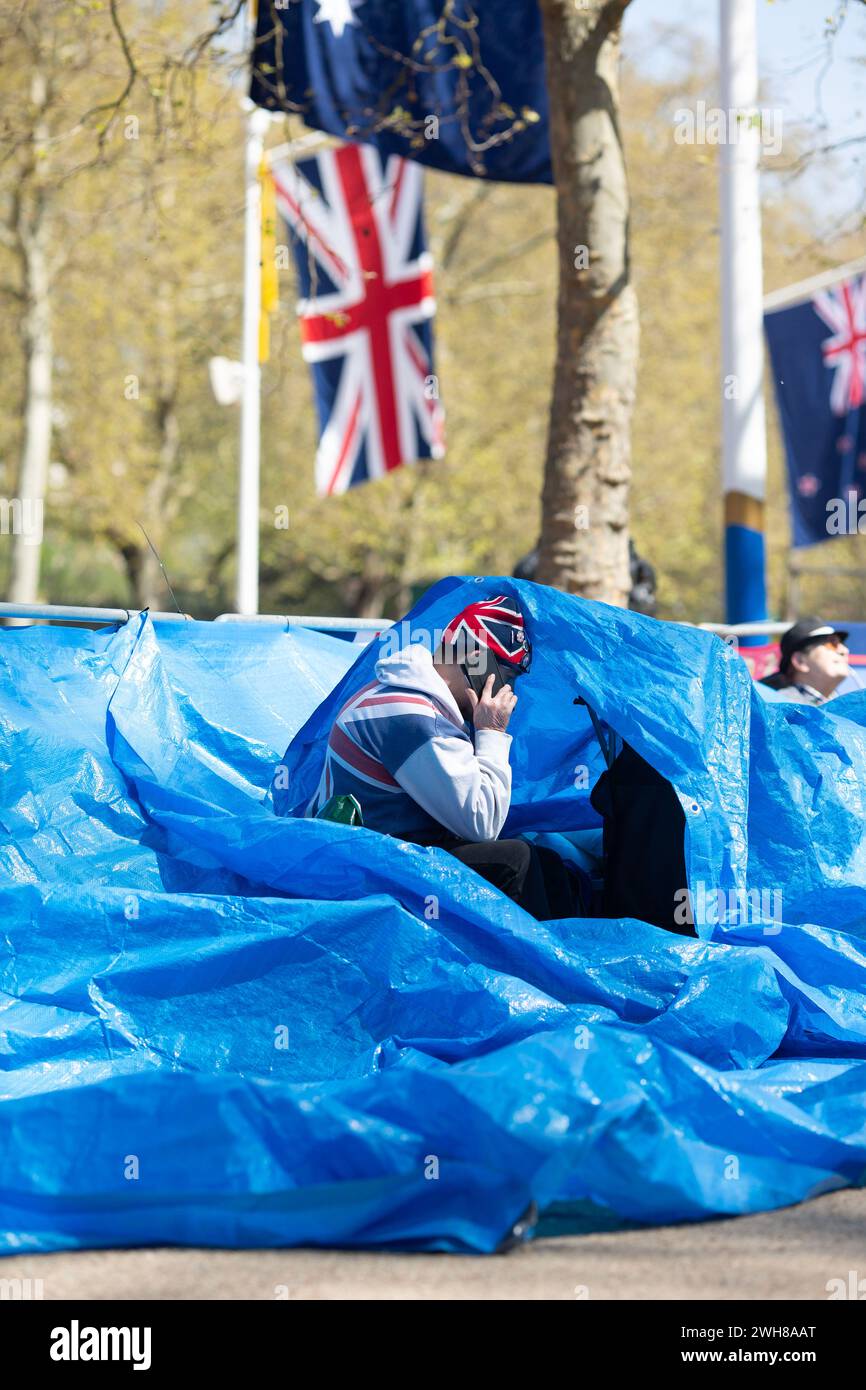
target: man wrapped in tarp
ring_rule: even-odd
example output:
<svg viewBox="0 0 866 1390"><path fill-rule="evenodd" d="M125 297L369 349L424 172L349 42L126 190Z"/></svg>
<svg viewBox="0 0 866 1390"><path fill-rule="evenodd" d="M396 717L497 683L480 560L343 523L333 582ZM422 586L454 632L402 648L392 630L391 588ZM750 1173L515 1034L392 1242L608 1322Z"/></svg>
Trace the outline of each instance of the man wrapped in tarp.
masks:
<svg viewBox="0 0 866 1390"><path fill-rule="evenodd" d="M418 844L446 849L541 921L581 915L588 909L587 889L553 850L522 839L498 839L511 805L510 718L517 703L514 682L530 670L531 653L523 614L513 599L497 596L470 603L452 618L432 652L421 643L411 643L376 663L374 679L349 696L338 713L330 732L320 784L306 814L325 814L337 798L354 797L366 827Z"/></svg>

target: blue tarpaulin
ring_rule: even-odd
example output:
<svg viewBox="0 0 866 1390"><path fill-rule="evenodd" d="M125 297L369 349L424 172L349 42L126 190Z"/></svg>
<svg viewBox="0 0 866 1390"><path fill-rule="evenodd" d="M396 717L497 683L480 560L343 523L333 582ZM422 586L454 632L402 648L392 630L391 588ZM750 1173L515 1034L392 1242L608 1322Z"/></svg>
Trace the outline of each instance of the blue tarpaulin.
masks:
<svg viewBox="0 0 866 1390"><path fill-rule="evenodd" d="M688 875L695 900L773 902L771 915L730 914L683 939L631 920L537 923L448 855L347 826L281 816L314 788L336 702L368 677L388 632L363 651L320 634L240 624L154 624L144 613L112 632L9 628L0 635L0 1246L2 1251L170 1243L231 1246L328 1245L494 1251L531 1211L593 1213L599 1221L656 1223L768 1209L863 1180L866 1139L866 694L847 695L826 709L762 701L742 661L718 638L516 581L447 579L407 616L397 636L425 641L478 592L514 594L525 612L535 655L513 719L514 800L505 833L577 831L598 823L587 798L602 763L580 695L674 785L685 809Z"/></svg>

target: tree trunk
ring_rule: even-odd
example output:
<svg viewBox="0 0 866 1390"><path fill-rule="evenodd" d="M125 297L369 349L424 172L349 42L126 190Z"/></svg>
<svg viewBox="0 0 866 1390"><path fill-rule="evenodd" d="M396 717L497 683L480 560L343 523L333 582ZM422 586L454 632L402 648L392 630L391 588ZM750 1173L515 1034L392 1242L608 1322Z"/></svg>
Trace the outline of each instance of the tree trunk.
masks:
<svg viewBox="0 0 866 1390"><path fill-rule="evenodd" d="M15 234L22 271L23 312L21 330L24 364L23 435L17 490L22 524L14 528L8 598L14 603L34 603L38 596L44 509L52 434L52 388L53 354L49 266L50 229L38 172L33 170L33 197L21 196ZM47 97L44 79L37 71L32 80L31 97L37 112L44 112ZM33 150L46 139L46 127L41 115L33 124Z"/></svg>
<svg viewBox="0 0 866 1390"><path fill-rule="evenodd" d="M178 306L172 289L164 284L157 297L159 350L152 418L157 461L143 497L142 515L137 517L154 546L160 553L177 513L177 476L179 467L181 438L177 407L179 379L176 328ZM173 609L173 601L157 557L140 531L140 544L127 543L121 550L130 583L132 605L139 609L148 608L157 611Z"/></svg>
<svg viewBox="0 0 866 1390"><path fill-rule="evenodd" d="M376 618L382 616L389 585L389 578L386 565L381 557L372 549L365 554L363 562L356 574L346 582L343 588L347 610L353 616L363 618Z"/></svg>
<svg viewBox="0 0 866 1390"><path fill-rule="evenodd" d="M618 75L621 18L629 0L541 0L550 109L550 140L558 203L559 284L557 346L544 481L538 580L584 596L626 606L629 592L628 499L630 472L630 424L635 395L638 349L637 303L629 278L629 198L618 120Z"/></svg>
<svg viewBox="0 0 866 1390"><path fill-rule="evenodd" d="M180 455L180 431L177 410L177 380L173 356L164 358L160 391L156 406L156 430L159 441L158 468L147 491L146 508L149 521L148 532L160 552L177 512L175 492ZM150 546L146 546L143 562L143 581L140 607L148 606L155 609L173 609L173 602L159 563Z"/></svg>
<svg viewBox="0 0 866 1390"><path fill-rule="evenodd" d="M157 550L161 551L168 529L176 514L175 500L172 489L175 484L180 452L180 434L176 403L176 380L172 372L166 368L154 406L154 428L158 442L157 463L144 494L140 514L136 518ZM172 610L173 604L160 565L143 532L136 526L136 539L109 529L107 535L116 548L125 568L130 592L129 601L133 609Z"/></svg>
<svg viewBox="0 0 866 1390"><path fill-rule="evenodd" d="M125 567L130 594L130 604L132 611L150 606L145 602L140 601L146 589L143 574L144 553L147 549L146 545L126 540L119 537L115 539L116 548Z"/></svg>

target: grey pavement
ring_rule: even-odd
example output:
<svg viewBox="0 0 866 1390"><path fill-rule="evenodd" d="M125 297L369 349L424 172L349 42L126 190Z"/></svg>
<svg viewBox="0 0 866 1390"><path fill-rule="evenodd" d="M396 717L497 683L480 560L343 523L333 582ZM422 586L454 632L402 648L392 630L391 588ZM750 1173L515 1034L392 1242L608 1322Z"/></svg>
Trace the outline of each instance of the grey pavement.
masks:
<svg viewBox="0 0 866 1390"><path fill-rule="evenodd" d="M859 1280L866 1299L866 1192L847 1190L776 1212L697 1224L542 1239L495 1257L301 1250L222 1250L169 1248L72 1252L7 1258L0 1261L0 1278L42 1279L44 1299L121 1299L460 1300L636 1300L656 1298L670 1300L827 1300L830 1280L841 1280L846 1289L856 1289Z"/></svg>

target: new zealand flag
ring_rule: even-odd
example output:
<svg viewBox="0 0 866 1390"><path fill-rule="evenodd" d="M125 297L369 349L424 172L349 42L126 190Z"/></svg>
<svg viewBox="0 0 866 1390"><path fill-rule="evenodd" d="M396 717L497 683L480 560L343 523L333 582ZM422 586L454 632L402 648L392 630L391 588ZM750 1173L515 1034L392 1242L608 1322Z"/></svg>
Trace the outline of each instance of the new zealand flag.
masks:
<svg viewBox="0 0 866 1390"><path fill-rule="evenodd" d="M767 313L764 319L786 452L795 547L808 546L857 529L858 503L866 491L866 275L843 281L806 299Z"/></svg>
<svg viewBox="0 0 866 1390"><path fill-rule="evenodd" d="M537 0L320 0L259 0L256 37L252 59L251 98L264 108L298 113L307 125L345 139L375 144L383 155L396 154L451 172L517 182L552 182L548 140L543 36Z"/></svg>

